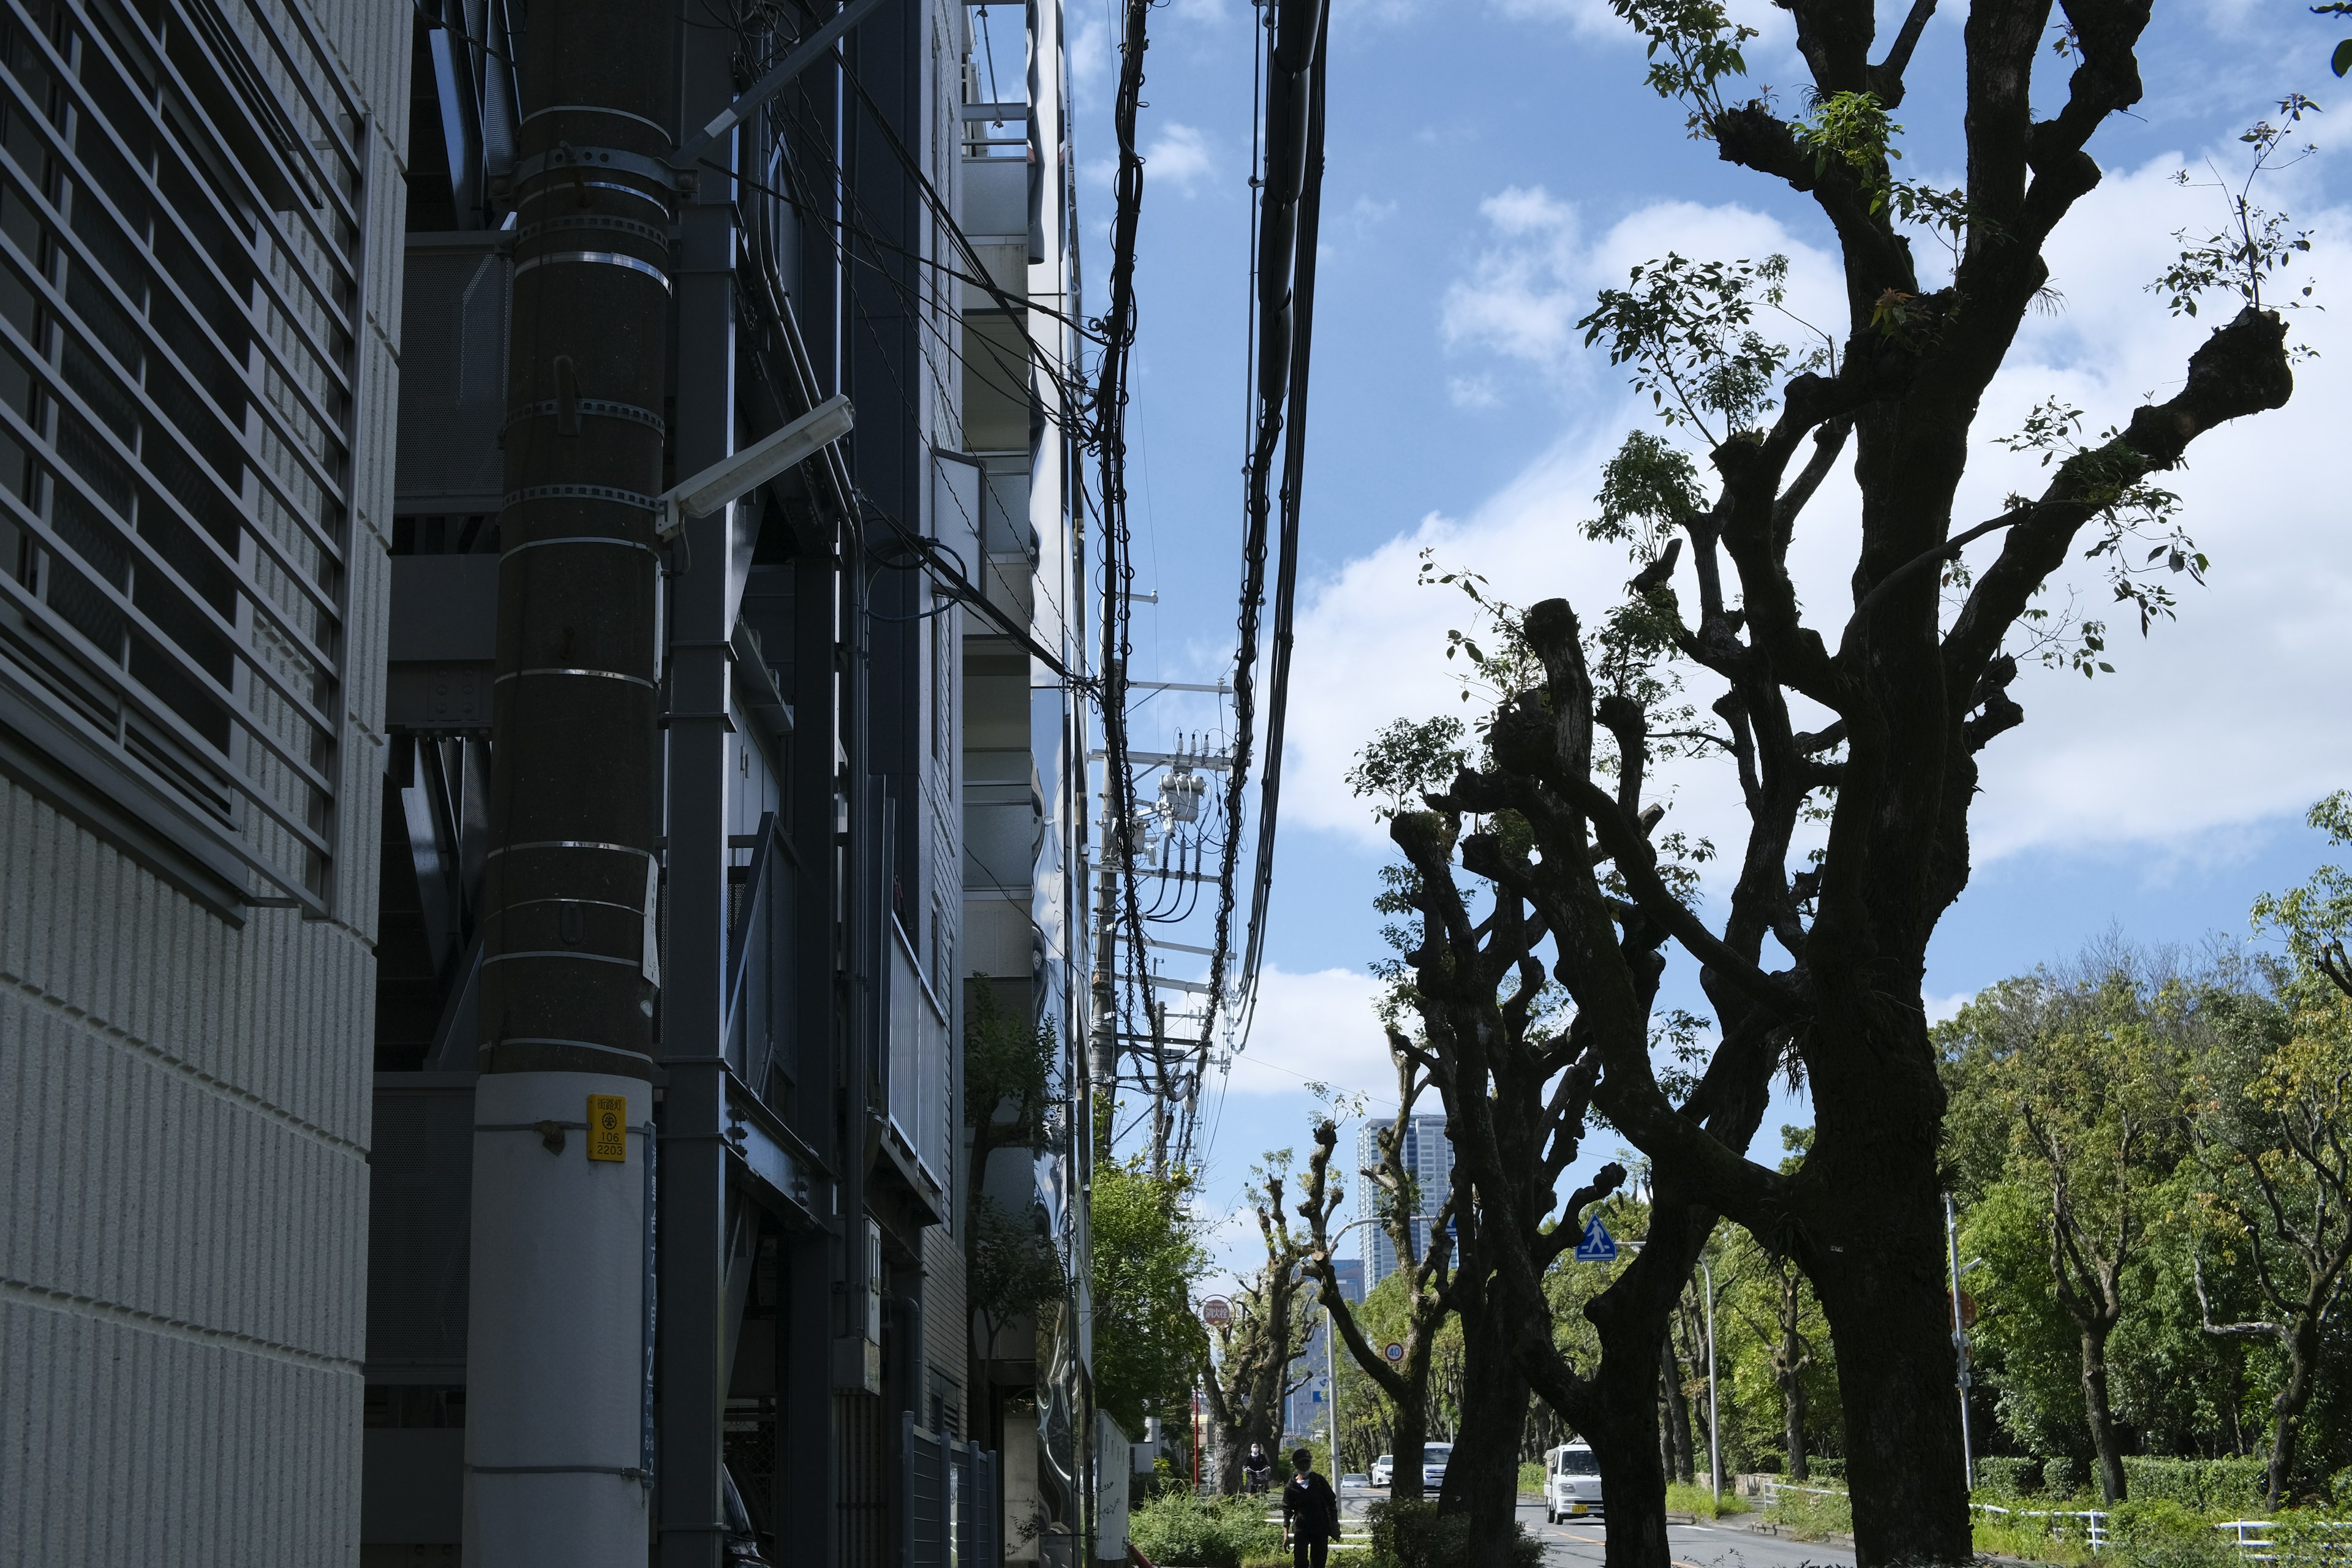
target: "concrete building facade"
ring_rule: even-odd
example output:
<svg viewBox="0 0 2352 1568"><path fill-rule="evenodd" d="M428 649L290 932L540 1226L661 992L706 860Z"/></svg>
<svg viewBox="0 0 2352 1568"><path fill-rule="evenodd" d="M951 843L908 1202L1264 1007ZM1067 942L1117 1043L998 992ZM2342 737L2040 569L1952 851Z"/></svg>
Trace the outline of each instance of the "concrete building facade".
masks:
<svg viewBox="0 0 2352 1568"><path fill-rule="evenodd" d="M157 1561L246 1565L352 1563L358 1544L377 817L410 32L404 11L344 0L14 0L0 11L0 1565Z"/></svg>

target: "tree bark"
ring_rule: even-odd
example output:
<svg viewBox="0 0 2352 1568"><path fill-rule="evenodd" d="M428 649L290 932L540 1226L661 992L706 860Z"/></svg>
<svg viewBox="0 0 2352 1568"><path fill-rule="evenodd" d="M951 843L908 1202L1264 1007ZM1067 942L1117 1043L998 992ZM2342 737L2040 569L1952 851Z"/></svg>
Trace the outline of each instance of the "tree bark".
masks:
<svg viewBox="0 0 2352 1568"><path fill-rule="evenodd" d="M1927 1069L1935 1103L1909 1114L1889 1103L1901 1096L1905 1073L1889 1064L1864 1107L1848 1105L1816 1079L1817 1123L1840 1123L1834 1137L1824 1125L1800 1181L1799 1217L1807 1243L1803 1258L1830 1326L1841 1388L1858 1568L1904 1563L1966 1564L1974 1561L1957 1398L1957 1363L1951 1337L1935 1136L1941 1116L1941 1094ZM1924 1017L1916 1018L1919 1059L1926 1060Z"/></svg>
<svg viewBox="0 0 2352 1568"><path fill-rule="evenodd" d="M2273 1436L2265 1477L2266 1506L2274 1510L2287 1504L2301 1422L2312 1394L2320 1344L2319 1326L2315 1313L2299 1314L2283 1345L2288 1352L2288 1374L2273 1402Z"/></svg>
<svg viewBox="0 0 2352 1568"><path fill-rule="evenodd" d="M1438 1502L1440 1513L1467 1515L1468 1535L1465 1568L1511 1568L1517 1531L1518 1452L1531 1400L1530 1384L1509 1352L1501 1311L1490 1301L1481 1310L1464 1313L1464 1364L1462 1420Z"/></svg>
<svg viewBox="0 0 2352 1568"><path fill-rule="evenodd" d="M2083 1325L2080 1333L2081 1377L2085 1401L2085 1413L2093 1445L2100 1464L2103 1498L2110 1506L2126 1500L2126 1479L2121 1462L2122 1455L2111 1412L2105 1350L2112 1325L2105 1322Z"/></svg>
<svg viewBox="0 0 2352 1568"><path fill-rule="evenodd" d="M1426 1494L1422 1473L1423 1450L1428 1439L1426 1376L1420 1389L1421 1397L1413 1400L1396 1399L1392 1452L1394 1463L1389 1495L1391 1501L1422 1501Z"/></svg>
<svg viewBox="0 0 2352 1568"><path fill-rule="evenodd" d="M1669 1319L1682 1280L1697 1248L1689 1237L1703 1237L1713 1226L1712 1214L1654 1201L1649 1236L1634 1264L1585 1310L1601 1340L1602 1354L1593 1378L1592 1395L1574 1416L1601 1467L1607 1521L1603 1558L1607 1568L1667 1568L1673 1557L1665 1531L1664 1490L1668 1473L1657 1368L1667 1340Z"/></svg>
<svg viewBox="0 0 2352 1568"><path fill-rule="evenodd" d="M1659 1364L1672 1457L1671 1470L1674 1480L1682 1484L1693 1484L1695 1475L1694 1437L1688 1397L1683 1385L1682 1366L1674 1351L1671 1327L1660 1344Z"/></svg>

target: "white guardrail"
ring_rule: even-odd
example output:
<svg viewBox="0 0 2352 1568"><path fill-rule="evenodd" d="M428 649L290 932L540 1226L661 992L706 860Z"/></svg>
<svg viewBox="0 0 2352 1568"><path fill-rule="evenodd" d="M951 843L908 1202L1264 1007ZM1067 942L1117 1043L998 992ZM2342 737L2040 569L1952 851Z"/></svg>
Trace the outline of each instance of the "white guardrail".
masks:
<svg viewBox="0 0 2352 1568"><path fill-rule="evenodd" d="M2062 1535L2079 1531L2094 1551L2103 1551L2110 1544L2107 1527L2110 1515L2106 1510L2015 1510L1991 1504L1972 1502L1969 1507L1976 1513L2047 1520L2053 1534ZM2275 1520L2239 1520L2214 1524L2215 1531L2226 1533L2244 1563L2268 1563L2278 1561ZM1768 1506L1778 1501L1783 1492L1846 1499L1849 1493L1832 1489L1799 1486L1766 1479L1763 1489ZM2314 1543L2314 1554L2326 1560L2352 1560L2352 1533ZM2352 1521L2315 1521L2303 1528L2336 1533L2352 1531Z"/></svg>

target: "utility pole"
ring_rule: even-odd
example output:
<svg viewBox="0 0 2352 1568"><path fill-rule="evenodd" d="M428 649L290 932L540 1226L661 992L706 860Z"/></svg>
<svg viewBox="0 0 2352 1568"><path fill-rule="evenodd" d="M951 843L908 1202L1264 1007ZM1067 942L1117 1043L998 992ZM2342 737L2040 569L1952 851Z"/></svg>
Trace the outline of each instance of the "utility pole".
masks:
<svg viewBox="0 0 2352 1568"><path fill-rule="evenodd" d="M1958 1258L1956 1218L1953 1196L1948 1191L1944 1194L1949 1268L1953 1343L1955 1351L1963 1447L1964 1473L1969 1492L1974 1490L1972 1442L1969 1435L1969 1392L1972 1382L1969 1367L1967 1337L1961 1319L1959 1278L1961 1272Z"/></svg>
<svg viewBox="0 0 2352 1568"><path fill-rule="evenodd" d="M465 1561L507 1568L642 1568L646 1559L652 1458L649 1404L652 1025L658 969L656 814L657 582L654 499L662 486L671 188L656 171L667 147L675 20L668 8L606 0L570 0L535 11L522 75L499 586L478 1079L475 1100Z"/></svg>
<svg viewBox="0 0 2352 1568"><path fill-rule="evenodd" d="M1703 1255L1700 1259L1705 1290L1705 1319L1707 1361L1708 1414L1711 1487L1714 1500L1719 1506L1721 1487L1716 1345L1714 1321L1711 1267Z"/></svg>
<svg viewBox="0 0 2352 1568"><path fill-rule="evenodd" d="M1333 1316L1328 1305L1325 1311L1327 1365L1327 1385L1328 1393L1329 1462L1332 1471L1331 1479L1336 1489L1340 1468L1339 1454L1339 1397L1336 1373L1336 1358L1333 1342L1334 1333Z"/></svg>

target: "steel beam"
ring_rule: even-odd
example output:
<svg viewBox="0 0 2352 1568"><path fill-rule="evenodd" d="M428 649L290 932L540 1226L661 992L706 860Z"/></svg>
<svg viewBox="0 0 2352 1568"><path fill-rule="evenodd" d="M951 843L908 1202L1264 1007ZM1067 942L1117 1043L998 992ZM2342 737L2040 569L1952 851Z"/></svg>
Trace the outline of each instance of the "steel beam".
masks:
<svg viewBox="0 0 2352 1568"><path fill-rule="evenodd" d="M667 803L668 932L661 1044L667 1072L662 1169L658 1562L660 1568L719 1568L725 1538L722 1482L727 1358L726 1126L723 1058L728 919L730 642L734 610L731 508L688 522L688 569L670 578ZM704 175L680 207L672 450L675 472L696 474L727 458L735 448L735 183L736 138L725 137L703 152ZM730 37L711 28L683 28L678 100L682 124L698 123L731 93Z"/></svg>

